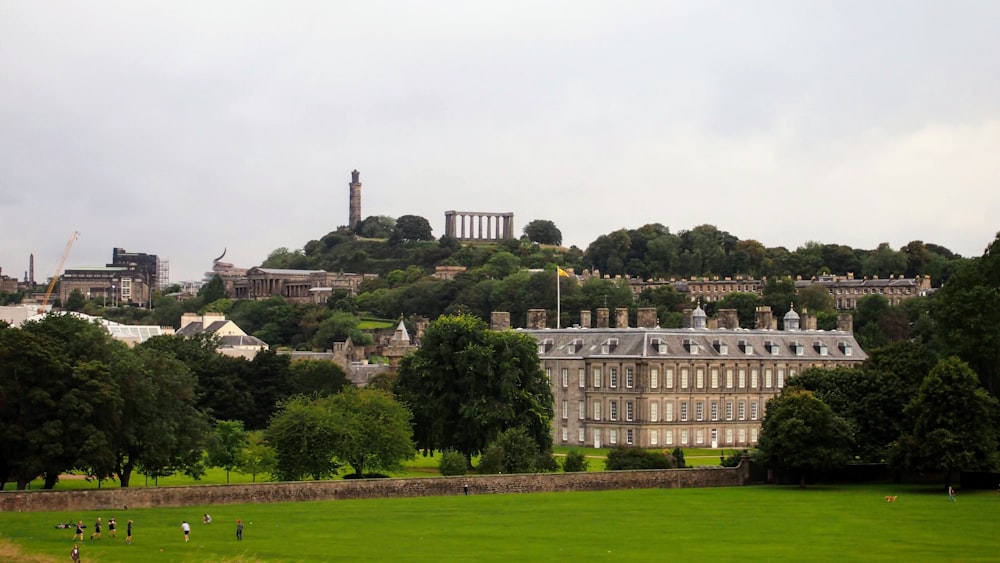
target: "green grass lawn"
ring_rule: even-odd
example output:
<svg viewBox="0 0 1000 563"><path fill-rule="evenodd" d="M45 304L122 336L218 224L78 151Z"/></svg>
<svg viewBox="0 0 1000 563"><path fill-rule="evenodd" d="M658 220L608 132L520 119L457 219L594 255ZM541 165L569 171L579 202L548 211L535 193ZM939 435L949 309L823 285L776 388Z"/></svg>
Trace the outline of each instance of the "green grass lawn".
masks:
<svg viewBox="0 0 1000 563"><path fill-rule="evenodd" d="M92 512L0 513L0 539L22 549L18 561L39 554L65 561L72 544L72 530L55 530L57 522L81 519L90 527L97 516L118 518L121 529L119 539L82 542L83 562L146 561L434 561L757 561L991 561L997 558L995 523L1000 513L1000 499L995 492L960 492L958 502L949 503L940 487L879 485L875 486L819 486L807 488L764 486L730 488L633 490L606 492L460 496L173 508ZM121 533L128 517L136 521L134 545L123 545ZM179 528L182 518L192 523L191 543L185 544ZM235 519L246 522L244 542L234 541ZM204 512L212 513L213 524L200 524ZM886 503L884 495L899 495L896 503Z"/></svg>

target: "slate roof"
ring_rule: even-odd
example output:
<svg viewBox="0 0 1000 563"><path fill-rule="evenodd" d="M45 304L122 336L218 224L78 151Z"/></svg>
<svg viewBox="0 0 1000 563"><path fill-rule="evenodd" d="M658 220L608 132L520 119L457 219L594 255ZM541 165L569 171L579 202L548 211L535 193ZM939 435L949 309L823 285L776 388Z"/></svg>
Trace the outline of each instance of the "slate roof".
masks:
<svg viewBox="0 0 1000 563"><path fill-rule="evenodd" d="M658 329L654 328L588 329L566 329L523 330L539 340L539 358L618 358L673 359L689 361L695 358L717 359L726 358L736 361L768 358L769 360L826 362L839 360L857 362L867 357L850 332L802 330L797 331L702 329ZM665 349L661 354L661 344L665 344Z"/></svg>

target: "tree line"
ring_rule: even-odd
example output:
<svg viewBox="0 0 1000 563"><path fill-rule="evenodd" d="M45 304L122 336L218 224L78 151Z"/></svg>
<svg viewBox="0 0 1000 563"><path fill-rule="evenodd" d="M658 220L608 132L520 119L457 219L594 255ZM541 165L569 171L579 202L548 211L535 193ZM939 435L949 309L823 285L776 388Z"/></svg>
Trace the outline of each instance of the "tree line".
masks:
<svg viewBox="0 0 1000 563"><path fill-rule="evenodd" d="M995 289L1000 285L1000 235L981 257L972 259L958 269L947 284L930 297L914 299L909 311L920 313L907 324L908 316L897 317L889 307L885 315L870 317L867 322L886 325L895 331L906 325L908 336L874 344L869 350L869 358L858 368L827 370L811 368L790 379L783 393L768 403L760 442L760 458L774 467L797 472L802 478L853 461L886 463L895 471L941 472L948 483L958 470L996 470L1000 465L1000 405L996 399L1000 386L1000 366L996 358L1000 345L1000 296Z"/></svg>

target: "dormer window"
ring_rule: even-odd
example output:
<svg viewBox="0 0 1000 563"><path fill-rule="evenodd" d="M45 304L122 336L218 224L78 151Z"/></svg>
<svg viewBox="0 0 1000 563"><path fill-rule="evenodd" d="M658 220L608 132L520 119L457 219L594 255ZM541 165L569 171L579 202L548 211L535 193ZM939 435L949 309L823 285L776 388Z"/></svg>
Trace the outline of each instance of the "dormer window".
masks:
<svg viewBox="0 0 1000 563"><path fill-rule="evenodd" d="M780 351L780 348L778 344L772 341L765 341L764 346L769 351L771 355L779 355Z"/></svg>
<svg viewBox="0 0 1000 563"><path fill-rule="evenodd" d="M753 355L753 345L749 342L745 340L740 340L738 344L739 346L746 355Z"/></svg>
<svg viewBox="0 0 1000 563"><path fill-rule="evenodd" d="M540 342L538 350L538 354L543 354L549 352L552 348L555 342L550 338L546 338Z"/></svg>
<svg viewBox="0 0 1000 563"><path fill-rule="evenodd" d="M717 352L721 355L728 355L728 345L723 341L719 340L715 340L713 344Z"/></svg>
<svg viewBox="0 0 1000 563"><path fill-rule="evenodd" d="M699 351L699 346L694 340L690 339L684 339L684 345L688 352L692 355L697 355Z"/></svg>
<svg viewBox="0 0 1000 563"><path fill-rule="evenodd" d="M567 354L572 355L577 353L582 347L583 342L579 339L575 339L568 344L566 348Z"/></svg>
<svg viewBox="0 0 1000 563"><path fill-rule="evenodd" d="M852 356L852 352L853 352L851 344L850 344L846 342L841 342L840 347L842 351L845 356Z"/></svg>
<svg viewBox="0 0 1000 563"><path fill-rule="evenodd" d="M657 338L651 339L651 344L658 354L663 355L667 354L667 343L663 339Z"/></svg>
<svg viewBox="0 0 1000 563"><path fill-rule="evenodd" d="M804 355L804 346L799 342L793 341L790 346L792 351L795 355L800 356Z"/></svg>
<svg viewBox="0 0 1000 563"><path fill-rule="evenodd" d="M601 346L601 354L608 354L614 351L618 344L618 338L611 338L604 342Z"/></svg>
<svg viewBox="0 0 1000 563"><path fill-rule="evenodd" d="M825 343L818 341L814 342L814 348L820 356L828 356L828 348Z"/></svg>

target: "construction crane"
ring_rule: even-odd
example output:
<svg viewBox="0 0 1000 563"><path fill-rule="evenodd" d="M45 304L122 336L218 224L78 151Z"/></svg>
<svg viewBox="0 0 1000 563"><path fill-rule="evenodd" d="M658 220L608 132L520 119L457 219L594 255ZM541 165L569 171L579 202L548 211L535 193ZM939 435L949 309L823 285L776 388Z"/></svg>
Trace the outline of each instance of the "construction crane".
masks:
<svg viewBox="0 0 1000 563"><path fill-rule="evenodd" d="M57 282L62 272L63 267L73 245L80 233L78 231L74 231L68 241L54 273L50 280L47 290L40 304L39 311L43 311L45 307L46 307Z"/></svg>

